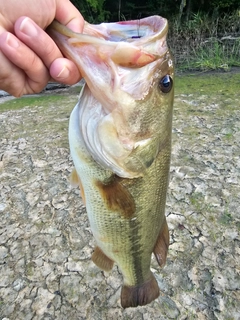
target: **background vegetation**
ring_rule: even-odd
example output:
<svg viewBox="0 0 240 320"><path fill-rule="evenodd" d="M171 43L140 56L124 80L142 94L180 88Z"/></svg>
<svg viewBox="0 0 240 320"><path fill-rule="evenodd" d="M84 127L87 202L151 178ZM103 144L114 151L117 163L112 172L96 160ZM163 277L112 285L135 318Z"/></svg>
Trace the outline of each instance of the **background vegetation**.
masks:
<svg viewBox="0 0 240 320"><path fill-rule="evenodd" d="M72 0L75 6L80 10L86 21L93 23L97 23L124 20L137 19L156 14L168 18L169 22L169 44L174 55L176 64L179 70L194 69L202 70L217 69L229 70L232 66L240 66L240 0L234 0L146 0L119 0L115 1L109 0Z"/></svg>

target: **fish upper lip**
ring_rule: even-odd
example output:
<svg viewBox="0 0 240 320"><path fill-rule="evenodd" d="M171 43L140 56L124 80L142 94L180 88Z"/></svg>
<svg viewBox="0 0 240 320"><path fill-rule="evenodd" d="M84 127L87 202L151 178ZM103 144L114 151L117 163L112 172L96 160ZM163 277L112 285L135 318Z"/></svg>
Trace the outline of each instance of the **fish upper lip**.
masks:
<svg viewBox="0 0 240 320"><path fill-rule="evenodd" d="M77 33L64 26L55 20L49 26L47 29L48 33L53 34L53 38L55 39L54 33L56 32L68 38L74 38L76 43L78 39L80 43L93 43L101 45L116 46L116 42L126 42L135 46L144 48L146 45L162 38L165 39L168 31L168 23L166 19L158 16L154 16L138 20L125 21L107 24L116 26L114 30L104 27L105 23L98 25L92 25L85 22L83 33ZM141 34L141 37L132 37L133 32L136 34ZM135 26L135 32L134 28L130 28ZM141 21L141 25L139 24Z"/></svg>

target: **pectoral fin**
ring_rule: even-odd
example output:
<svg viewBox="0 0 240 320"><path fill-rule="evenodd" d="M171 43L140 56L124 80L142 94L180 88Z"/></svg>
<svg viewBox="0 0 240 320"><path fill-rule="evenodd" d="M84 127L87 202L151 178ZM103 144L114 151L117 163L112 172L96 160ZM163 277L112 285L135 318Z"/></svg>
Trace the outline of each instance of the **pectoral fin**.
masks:
<svg viewBox="0 0 240 320"><path fill-rule="evenodd" d="M75 168L74 167L71 173L69 178L71 186L74 187L78 187L79 185L79 178L77 172Z"/></svg>
<svg viewBox="0 0 240 320"><path fill-rule="evenodd" d="M135 206L135 202L132 196L128 190L121 182L121 178L115 177L112 181L107 184L103 184L102 182L98 181L97 180L96 184L105 203L109 210L116 211L118 211L121 215L123 217L127 219L131 218L134 214L136 209Z"/></svg>
<svg viewBox="0 0 240 320"><path fill-rule="evenodd" d="M167 254L169 245L169 232L167 223L165 218L162 228L160 232L153 251L159 265L159 266L163 267L165 265L166 261Z"/></svg>
<svg viewBox="0 0 240 320"><path fill-rule="evenodd" d="M97 246L94 251L92 255L92 261L101 269L105 271L110 271L112 269L114 262L114 261L107 257L99 247Z"/></svg>

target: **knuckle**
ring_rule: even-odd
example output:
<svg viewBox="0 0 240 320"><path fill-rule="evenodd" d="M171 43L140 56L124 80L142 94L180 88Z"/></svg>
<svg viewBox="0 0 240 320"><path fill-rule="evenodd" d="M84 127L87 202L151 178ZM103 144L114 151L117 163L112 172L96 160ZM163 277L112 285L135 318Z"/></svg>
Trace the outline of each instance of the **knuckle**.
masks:
<svg viewBox="0 0 240 320"><path fill-rule="evenodd" d="M38 70L42 67L42 63L40 59L34 52L30 51L29 54L29 56L27 60L28 62L26 66L26 70Z"/></svg>
<svg viewBox="0 0 240 320"><path fill-rule="evenodd" d="M56 48L57 48L55 44L51 41L49 41L45 47L45 54L49 57L56 57Z"/></svg>
<svg viewBox="0 0 240 320"><path fill-rule="evenodd" d="M1 90L3 90L16 97L18 97L22 96L23 93L22 86L19 86L19 83L16 83L14 79L2 79L1 77L0 82L0 86Z"/></svg>
<svg viewBox="0 0 240 320"><path fill-rule="evenodd" d="M34 50L36 53L42 60L47 67L50 67L51 63L56 59L62 57L62 55L60 51L57 46L51 38L45 33L41 38L41 40L39 40L38 47Z"/></svg>
<svg viewBox="0 0 240 320"><path fill-rule="evenodd" d="M18 76L14 71L10 74L6 69L3 69L0 76L0 89L7 92L11 95L18 97L20 97L22 94L22 83Z"/></svg>

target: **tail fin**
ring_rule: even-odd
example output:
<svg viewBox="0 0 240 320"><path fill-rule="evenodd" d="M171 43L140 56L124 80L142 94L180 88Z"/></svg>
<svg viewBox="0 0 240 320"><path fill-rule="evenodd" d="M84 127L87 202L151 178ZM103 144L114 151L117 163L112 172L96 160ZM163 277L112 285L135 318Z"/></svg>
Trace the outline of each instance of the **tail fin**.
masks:
<svg viewBox="0 0 240 320"><path fill-rule="evenodd" d="M122 288L121 295L121 304L123 308L142 306L148 304L154 300L159 296L159 288L156 280L152 273L151 276L150 280L149 280L142 284L137 286L126 286L125 284Z"/></svg>

